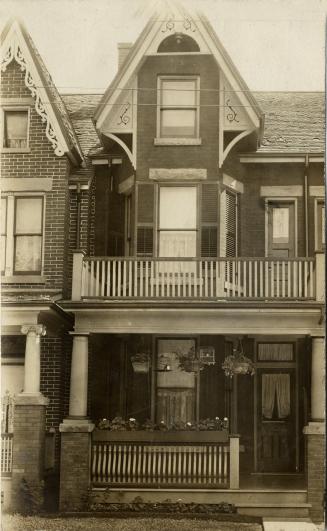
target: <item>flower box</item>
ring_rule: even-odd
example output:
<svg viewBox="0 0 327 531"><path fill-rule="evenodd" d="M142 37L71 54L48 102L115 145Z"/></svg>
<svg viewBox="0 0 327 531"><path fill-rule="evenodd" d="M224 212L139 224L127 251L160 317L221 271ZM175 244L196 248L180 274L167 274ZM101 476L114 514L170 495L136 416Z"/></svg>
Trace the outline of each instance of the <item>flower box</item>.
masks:
<svg viewBox="0 0 327 531"><path fill-rule="evenodd" d="M114 442L134 442L157 443L171 443L175 444L198 443L227 443L229 439L229 435L227 430L212 430L194 431L190 430L180 431L157 431L137 430L133 431L121 430L94 430L93 435L93 441Z"/></svg>

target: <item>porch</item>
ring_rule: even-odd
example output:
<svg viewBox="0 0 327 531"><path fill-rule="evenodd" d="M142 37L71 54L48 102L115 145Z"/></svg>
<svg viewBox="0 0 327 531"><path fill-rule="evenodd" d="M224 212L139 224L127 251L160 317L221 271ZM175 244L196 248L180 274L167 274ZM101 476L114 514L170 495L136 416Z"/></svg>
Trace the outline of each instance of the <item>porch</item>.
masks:
<svg viewBox="0 0 327 531"><path fill-rule="evenodd" d="M105 300L116 299L120 300L137 299L152 301L160 299L179 300L191 299L216 300L224 299L245 300L283 300L287 301L298 300L321 300L324 269L324 255L318 252L315 258L295 258L291 259L275 258L217 258L213 259L185 258L147 258L125 257L86 257L82 251L74 252L72 296L72 301L99 299Z"/></svg>

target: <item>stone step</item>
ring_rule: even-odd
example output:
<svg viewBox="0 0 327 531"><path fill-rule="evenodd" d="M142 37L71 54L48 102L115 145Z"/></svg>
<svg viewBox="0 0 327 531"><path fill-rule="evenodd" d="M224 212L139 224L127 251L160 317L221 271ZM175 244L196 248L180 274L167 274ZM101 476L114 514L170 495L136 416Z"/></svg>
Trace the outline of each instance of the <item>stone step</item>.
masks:
<svg viewBox="0 0 327 531"><path fill-rule="evenodd" d="M92 496L93 502L106 503L131 503L137 497L141 497L144 502L161 502L169 498L173 502L180 500L186 503L218 503L223 502L232 503L236 505L255 505L268 503L277 505L300 504L305 504L307 501L307 492L304 490L277 490L267 489L263 490L253 489L244 490L214 489L142 489L112 488L108 491L98 488L93 490Z"/></svg>
<svg viewBox="0 0 327 531"><path fill-rule="evenodd" d="M279 518L281 522L285 519L305 519L309 518L309 510L311 507L311 505L307 503L298 503L278 504L261 503L257 504L237 504L238 513L243 515L260 516L268 518L268 517Z"/></svg>

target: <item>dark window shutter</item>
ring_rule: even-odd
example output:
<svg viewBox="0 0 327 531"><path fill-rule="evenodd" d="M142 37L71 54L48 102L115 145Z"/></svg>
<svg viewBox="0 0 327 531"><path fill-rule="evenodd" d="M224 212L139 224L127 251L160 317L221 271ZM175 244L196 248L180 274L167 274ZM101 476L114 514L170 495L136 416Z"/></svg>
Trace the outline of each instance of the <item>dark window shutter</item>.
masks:
<svg viewBox="0 0 327 531"><path fill-rule="evenodd" d="M218 183L202 183L201 190L201 257L215 258L218 254Z"/></svg>
<svg viewBox="0 0 327 531"><path fill-rule="evenodd" d="M154 187L152 183L150 184L138 184L138 208L137 213L138 219L138 223L153 223L154 217Z"/></svg>
<svg viewBox="0 0 327 531"><path fill-rule="evenodd" d="M137 232L137 252L138 256L151 257L153 256L153 229L149 227L138 227Z"/></svg>
<svg viewBox="0 0 327 531"><path fill-rule="evenodd" d="M155 216L154 209L155 205L154 196L154 187L153 183L146 184L138 183L137 188L137 256L152 257L154 249L154 222Z"/></svg>
<svg viewBox="0 0 327 531"><path fill-rule="evenodd" d="M226 256L234 257L237 256L237 196L233 193L226 190Z"/></svg>

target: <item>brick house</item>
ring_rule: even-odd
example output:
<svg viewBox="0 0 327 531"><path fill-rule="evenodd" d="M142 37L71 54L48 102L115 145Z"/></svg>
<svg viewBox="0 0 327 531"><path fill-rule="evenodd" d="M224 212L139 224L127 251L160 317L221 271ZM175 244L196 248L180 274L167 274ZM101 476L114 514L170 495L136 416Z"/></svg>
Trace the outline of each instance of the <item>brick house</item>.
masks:
<svg viewBox="0 0 327 531"><path fill-rule="evenodd" d="M33 500L57 501L61 511L74 511L142 497L145 501L231 502L244 514L323 519L324 419L324 173L323 95L318 93L251 93L206 18L173 11L165 20L151 19L135 43L119 45L119 70L104 95L59 94L24 25L14 20L2 34L2 135L1 142L2 208L2 466L5 503L19 509L24 489Z"/></svg>

